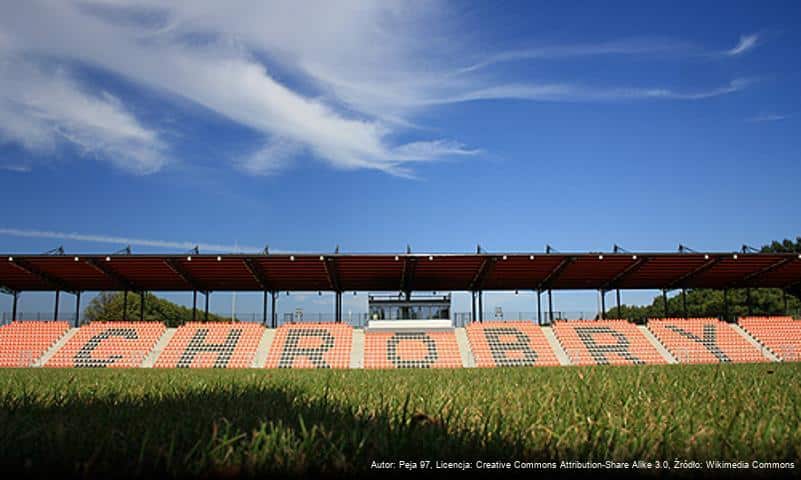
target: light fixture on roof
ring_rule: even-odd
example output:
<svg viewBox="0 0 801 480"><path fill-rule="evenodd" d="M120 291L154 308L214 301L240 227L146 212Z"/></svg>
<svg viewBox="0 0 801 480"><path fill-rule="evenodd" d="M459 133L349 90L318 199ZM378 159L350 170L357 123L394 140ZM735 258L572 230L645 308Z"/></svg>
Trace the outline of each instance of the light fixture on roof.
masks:
<svg viewBox="0 0 801 480"><path fill-rule="evenodd" d="M320 257L319 255L319 260L321 261L325 261L323 260L325 259L323 255L321 255Z"/></svg>
<svg viewBox="0 0 801 480"><path fill-rule="evenodd" d="M187 256L186 260L189 261L193 260L192 259L192 258L191 256Z"/></svg>
<svg viewBox="0 0 801 480"><path fill-rule="evenodd" d="M428 259L431 261L433 261L434 257L431 255L429 255Z"/></svg>
<svg viewBox="0 0 801 480"><path fill-rule="evenodd" d="M632 255L632 260L637 260L637 255Z"/></svg>
<svg viewBox="0 0 801 480"><path fill-rule="evenodd" d="M534 255L530 255L529 258L530 260L534 260L535 256L534 258Z"/></svg>
<svg viewBox="0 0 801 480"><path fill-rule="evenodd" d="M738 255L737 254L733 254L733 257L731 257L735 260L737 260L738 259Z"/></svg>
<svg viewBox="0 0 801 480"><path fill-rule="evenodd" d="M106 260L107 262L111 261L111 257L110 256L106 256L105 258L105 262Z"/></svg>
<svg viewBox="0 0 801 480"><path fill-rule="evenodd" d="M798 256L798 260L799 258L801 261L801 254L799 254Z"/></svg>
<svg viewBox="0 0 801 480"><path fill-rule="evenodd" d="M13 262L14 260L15 259L11 256L9 256L8 259L8 261Z"/></svg>
<svg viewBox="0 0 801 480"><path fill-rule="evenodd" d="M505 260L503 261L507 260L507 255L503 255L502 260Z"/></svg>
<svg viewBox="0 0 801 480"><path fill-rule="evenodd" d="M74 256L74 261L77 262L79 261L79 257L77 255L75 258Z"/></svg>
<svg viewBox="0 0 801 480"><path fill-rule="evenodd" d="M399 256L396 255L395 257L394 255L394 259L395 261L399 261Z"/></svg>
<svg viewBox="0 0 801 480"><path fill-rule="evenodd" d="M222 257L218 255L216 258L219 263L222 259Z"/></svg>
<svg viewBox="0 0 801 480"><path fill-rule="evenodd" d="M293 255L289 257L290 261L294 261L295 259L294 255Z"/></svg>
<svg viewBox="0 0 801 480"><path fill-rule="evenodd" d="M600 260L603 260L604 256L603 258L603 255L598 255L598 259Z"/></svg>
<svg viewBox="0 0 801 480"><path fill-rule="evenodd" d="M704 257L705 260L708 260L709 259L709 255L707 254L705 254Z"/></svg>

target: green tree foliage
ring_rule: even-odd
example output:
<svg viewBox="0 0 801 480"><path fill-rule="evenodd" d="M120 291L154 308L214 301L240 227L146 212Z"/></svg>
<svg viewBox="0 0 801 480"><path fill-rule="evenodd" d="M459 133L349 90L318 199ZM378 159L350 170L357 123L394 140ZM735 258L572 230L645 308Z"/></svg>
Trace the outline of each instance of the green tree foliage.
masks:
<svg viewBox="0 0 801 480"><path fill-rule="evenodd" d="M164 322L170 328L192 320L192 309L174 303L150 293L145 293L144 321ZM119 321L123 319L124 294L120 292L103 292L93 299L85 310L85 318L90 321ZM127 307L127 319L139 321L140 315L141 295L136 293L129 293ZM229 319L209 313L209 321L225 321ZM198 321L204 321L204 312L198 310Z"/></svg>
<svg viewBox="0 0 801 480"><path fill-rule="evenodd" d="M748 306L748 291L744 289L733 289L728 291L728 319L735 319L740 316L755 315L785 315L784 295L780 289L750 289L751 307L750 313ZM637 321L642 321L648 318L675 317L682 317L684 312L682 295L678 294L668 298L668 309L665 313L663 297L658 294L648 306L621 305L620 311L615 307L607 311L607 318L622 318ZM723 292L719 290L699 289L688 289L686 295L687 311L688 317L724 317L726 313ZM759 249L764 253L774 253L801 252L801 237L797 237L795 242L789 239L774 242ZM801 310L801 300L796 297L800 294L794 290L787 298L787 309L789 313L797 315Z"/></svg>

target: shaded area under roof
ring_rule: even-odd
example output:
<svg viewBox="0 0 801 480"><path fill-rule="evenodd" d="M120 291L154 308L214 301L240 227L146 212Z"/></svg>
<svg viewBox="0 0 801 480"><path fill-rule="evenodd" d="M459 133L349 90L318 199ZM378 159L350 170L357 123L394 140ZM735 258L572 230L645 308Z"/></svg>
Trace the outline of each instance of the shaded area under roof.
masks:
<svg viewBox="0 0 801 480"><path fill-rule="evenodd" d="M0 261L0 286L8 291L114 291L121 290L144 291L426 291L555 290L593 289L764 288L780 288L795 294L801 291L801 255L794 253L535 253L481 254L382 254L142 255L4 255Z"/></svg>

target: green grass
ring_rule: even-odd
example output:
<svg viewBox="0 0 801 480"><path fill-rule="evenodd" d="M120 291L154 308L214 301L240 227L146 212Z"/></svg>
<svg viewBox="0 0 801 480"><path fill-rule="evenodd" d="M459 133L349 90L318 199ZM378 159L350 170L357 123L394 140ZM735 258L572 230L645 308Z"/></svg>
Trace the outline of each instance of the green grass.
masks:
<svg viewBox="0 0 801 480"><path fill-rule="evenodd" d="M220 370L0 370L0 458L8 467L33 473L51 471L90 476L119 475L127 476L261 473L275 471L299 473L366 471L372 460L520 459L543 460L724 459L801 460L801 364L485 369L380 371Z"/></svg>

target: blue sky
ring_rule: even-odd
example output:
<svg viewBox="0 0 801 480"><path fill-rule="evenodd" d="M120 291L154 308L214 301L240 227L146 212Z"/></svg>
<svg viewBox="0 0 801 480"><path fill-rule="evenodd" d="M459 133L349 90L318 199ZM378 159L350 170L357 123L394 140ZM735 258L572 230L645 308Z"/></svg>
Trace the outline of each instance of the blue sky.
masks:
<svg viewBox="0 0 801 480"><path fill-rule="evenodd" d="M728 250L801 234L796 195L801 173L800 6L797 1L760 6L757 2L566 4L524 2L389 2L136 2L105 0L76 2L19 2L0 5L0 235L0 251L35 253L63 245L68 252L109 252L132 242L135 252L176 252L198 243L208 252L233 248L311 251L396 252L410 244L415 251L473 251L478 242L488 251L541 251L547 243L563 251L609 250L615 242L630 250L663 251L684 243L698 250ZM331 298L314 295L282 297L282 309L331 310ZM486 307L532 311L532 295L493 294ZM595 310L597 294L560 293L563 310ZM22 310L50 310L51 296L25 293ZM238 310L260 311L259 298L241 294ZM230 311L230 293L212 295L213 309ZM646 302L654 292L624 294L624 302ZM345 309L364 310L363 295L346 299ZM456 310L467 310L467 296L457 295ZM0 309L7 310L11 301L4 294ZM186 304L190 295L170 296Z"/></svg>

